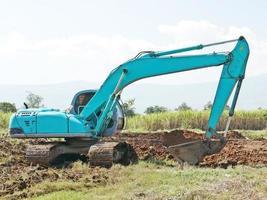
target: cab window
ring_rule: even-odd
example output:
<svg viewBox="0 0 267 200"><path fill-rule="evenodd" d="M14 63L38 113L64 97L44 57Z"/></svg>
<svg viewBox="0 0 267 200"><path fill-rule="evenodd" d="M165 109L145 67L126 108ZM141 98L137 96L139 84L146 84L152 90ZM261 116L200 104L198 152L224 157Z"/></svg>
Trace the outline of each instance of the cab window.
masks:
<svg viewBox="0 0 267 200"><path fill-rule="evenodd" d="M94 95L94 93L83 93L79 95L78 96L76 99L74 107L74 111L78 114L82 112L82 111L86 105L91 99Z"/></svg>

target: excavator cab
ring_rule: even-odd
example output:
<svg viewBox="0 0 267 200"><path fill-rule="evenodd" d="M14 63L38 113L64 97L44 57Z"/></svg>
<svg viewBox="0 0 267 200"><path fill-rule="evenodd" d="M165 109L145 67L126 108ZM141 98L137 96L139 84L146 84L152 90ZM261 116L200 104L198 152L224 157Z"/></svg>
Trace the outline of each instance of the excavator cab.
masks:
<svg viewBox="0 0 267 200"><path fill-rule="evenodd" d="M97 90L82 90L84 91L79 91L79 92L75 94L71 102L71 108L70 113L75 115L79 115L97 92ZM108 125L104 135L110 135L115 132L119 132L124 128L125 124L125 117L121 103L118 101L117 100L116 106L115 113L114 111L113 117ZM98 116L100 115L100 112L95 114Z"/></svg>
<svg viewBox="0 0 267 200"><path fill-rule="evenodd" d="M77 93L76 93L72 100L71 105L72 108L70 112L73 114L77 115L81 113L83 109L86 105L92 98L95 95L96 91L97 90L83 90L85 91L81 91Z"/></svg>

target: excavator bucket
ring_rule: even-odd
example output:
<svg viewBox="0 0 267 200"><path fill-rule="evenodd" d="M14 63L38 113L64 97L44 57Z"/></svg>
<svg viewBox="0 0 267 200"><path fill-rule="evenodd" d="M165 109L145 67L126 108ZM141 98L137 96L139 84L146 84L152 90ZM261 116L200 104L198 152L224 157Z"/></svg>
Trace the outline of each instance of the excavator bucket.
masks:
<svg viewBox="0 0 267 200"><path fill-rule="evenodd" d="M178 162L183 163L185 162L191 165L195 165L202 161L205 156L217 153L225 146L226 142L226 140L194 140L196 141L192 141L176 145L172 145L168 147L168 149L171 154Z"/></svg>

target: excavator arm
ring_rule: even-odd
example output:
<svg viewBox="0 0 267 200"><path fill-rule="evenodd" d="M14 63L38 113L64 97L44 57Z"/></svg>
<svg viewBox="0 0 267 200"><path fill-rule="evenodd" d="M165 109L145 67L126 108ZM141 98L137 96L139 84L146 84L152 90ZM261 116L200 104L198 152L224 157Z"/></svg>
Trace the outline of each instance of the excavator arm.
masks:
<svg viewBox="0 0 267 200"><path fill-rule="evenodd" d="M113 112L116 100L118 100L123 89L130 84L141 79L161 75L210 67L223 65L222 71L211 111L206 134L206 138L211 138L216 132L216 126L221 116L225 106L230 96L236 85L237 85L229 114L230 118L234 114L234 110L236 103L243 78L244 78L247 60L249 55L249 47L247 41L241 35L240 39L204 45L199 45L191 47L169 51L161 52L142 52L132 59L124 63L112 71L100 88L91 100L85 107L81 113L80 116L85 119L90 120L97 112L101 112L100 116L97 118L97 122L95 125L95 132L96 136L101 136L101 134L108 124ZM202 49L206 47L223 44L231 42L238 42L231 52L221 53L214 53L201 55L177 56L178 53ZM229 128L230 119L227 124L227 129Z"/></svg>

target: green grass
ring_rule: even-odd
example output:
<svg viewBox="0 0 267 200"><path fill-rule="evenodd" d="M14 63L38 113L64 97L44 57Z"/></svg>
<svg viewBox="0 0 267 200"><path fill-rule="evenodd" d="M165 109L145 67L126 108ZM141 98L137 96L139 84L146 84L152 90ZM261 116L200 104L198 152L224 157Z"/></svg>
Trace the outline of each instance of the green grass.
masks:
<svg viewBox="0 0 267 200"><path fill-rule="evenodd" d="M234 130L240 132L242 135L249 139L267 139L267 129L263 129L265 130ZM142 130L125 130L121 133L123 134L125 133L138 134L149 134L152 132L150 131L145 131L141 129ZM200 134L204 134L205 132L205 131L198 129L187 129L187 130L195 132ZM162 131L158 130L160 131L154 131L161 133ZM218 132L221 133L223 132ZM167 132L167 129L166 130Z"/></svg>
<svg viewBox="0 0 267 200"><path fill-rule="evenodd" d="M10 117L12 113L6 113L0 112L0 129L7 129L9 122Z"/></svg>
<svg viewBox="0 0 267 200"><path fill-rule="evenodd" d="M180 128L193 129L198 129L205 130L208 122L210 111L208 110L203 111L191 110L186 111L158 113L146 115L137 115L133 117L127 119L127 130L144 131L152 131L159 130ZM255 110L253 111L236 111L231 123L230 129L257 130L264 130L267 126L267 110ZM0 129L7 129L11 113L0 113ZM228 113L224 112L217 126L217 130L223 130L227 121Z"/></svg>
<svg viewBox="0 0 267 200"><path fill-rule="evenodd" d="M8 134L8 130L6 129L1 129L0 127L0 137L6 137Z"/></svg>
<svg viewBox="0 0 267 200"><path fill-rule="evenodd" d="M250 139L259 139L264 138L262 139L267 139L267 129L263 130L239 130L243 136L244 136Z"/></svg>
<svg viewBox="0 0 267 200"><path fill-rule="evenodd" d="M126 130L152 131L159 130L180 128L191 129L198 129L205 130L208 122L210 111L194 111L190 110L188 111L170 112L150 114L148 115L138 115L127 119L127 125ZM231 122L230 129L258 130L262 130L266 128L267 123L266 114L266 110L256 110L254 111L237 111L234 116ZM217 126L217 130L224 130L228 116L228 112L224 112Z"/></svg>
<svg viewBox="0 0 267 200"><path fill-rule="evenodd" d="M264 199L267 195L267 168L254 168L246 166L239 166L234 168L222 169L219 168L215 169L208 168L186 167L183 169L176 167L160 166L152 163L140 162L139 164L127 167L115 166L107 172L109 177L107 182L96 185L88 184L85 179L78 182L67 181L55 182L50 183L46 182L38 184L31 188L31 192L35 192L43 195L31 198L32 200L65 199L146 199L258 199Z"/></svg>

